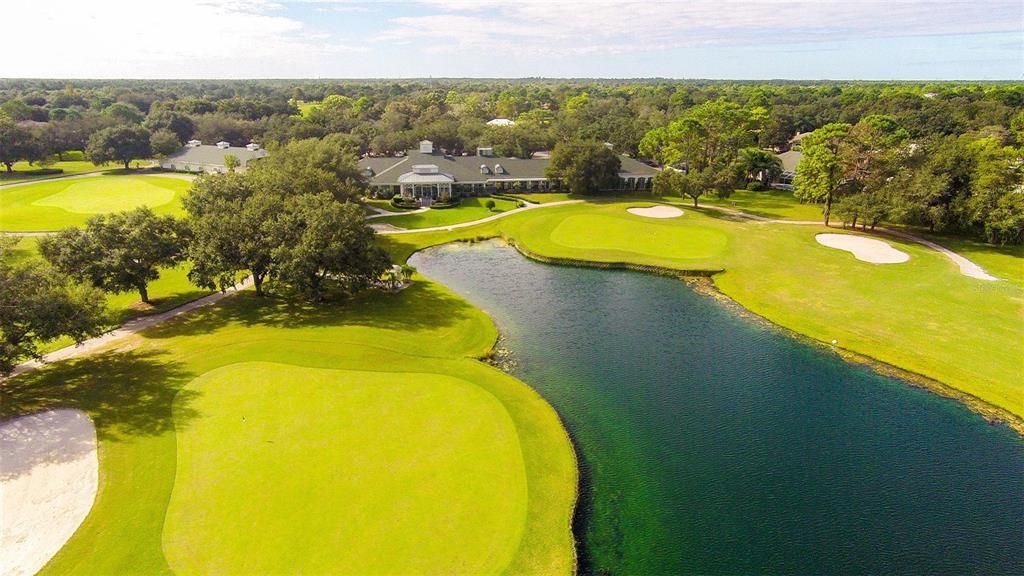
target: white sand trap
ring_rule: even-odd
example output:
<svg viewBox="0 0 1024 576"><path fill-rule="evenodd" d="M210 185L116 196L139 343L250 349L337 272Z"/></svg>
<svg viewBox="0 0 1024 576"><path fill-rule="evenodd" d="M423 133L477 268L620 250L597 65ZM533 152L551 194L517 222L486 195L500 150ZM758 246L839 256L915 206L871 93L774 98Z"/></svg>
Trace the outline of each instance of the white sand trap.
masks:
<svg viewBox="0 0 1024 576"><path fill-rule="evenodd" d="M663 219L668 218L676 218L681 216L685 213L680 209L672 206L658 205L658 206L639 208L628 208L627 211L632 214L644 217Z"/></svg>
<svg viewBox="0 0 1024 576"><path fill-rule="evenodd" d="M902 263L908 261L911 256L894 248L888 243L880 240L847 234L838 234L824 233L816 235L816 239L819 243L828 247L850 251L857 259L867 262L877 264L887 264Z"/></svg>
<svg viewBox="0 0 1024 576"><path fill-rule="evenodd" d="M82 410L60 409L21 417L0 423L0 552L0 575L31 575L36 573L60 550L86 517L94 502L98 483L97 439L91 419Z"/></svg>

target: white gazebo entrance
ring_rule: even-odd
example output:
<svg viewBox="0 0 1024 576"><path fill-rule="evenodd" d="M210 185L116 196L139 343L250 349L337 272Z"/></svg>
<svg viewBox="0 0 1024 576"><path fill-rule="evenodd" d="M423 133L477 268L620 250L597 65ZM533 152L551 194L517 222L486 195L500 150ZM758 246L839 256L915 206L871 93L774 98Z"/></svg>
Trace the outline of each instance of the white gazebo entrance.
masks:
<svg viewBox="0 0 1024 576"><path fill-rule="evenodd" d="M398 179L402 198L408 200L446 201L451 198L454 177L449 174L440 172L437 165L430 164L412 165L412 171L401 175Z"/></svg>

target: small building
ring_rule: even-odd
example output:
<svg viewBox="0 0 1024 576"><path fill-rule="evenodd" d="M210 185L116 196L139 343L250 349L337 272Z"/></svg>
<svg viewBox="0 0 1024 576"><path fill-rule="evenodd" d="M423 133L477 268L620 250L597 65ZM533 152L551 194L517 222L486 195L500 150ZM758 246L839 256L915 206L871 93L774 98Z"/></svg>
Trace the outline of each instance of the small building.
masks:
<svg viewBox="0 0 1024 576"><path fill-rule="evenodd" d="M201 173L224 173L228 171L224 157L231 155L238 158L239 162L238 171L244 171L251 162L267 156L267 152L257 144L251 143L244 147L236 147L227 142L219 142L215 145L203 145L199 140L192 140L177 152L166 157L160 161L161 168L177 171Z"/></svg>
<svg viewBox="0 0 1024 576"><path fill-rule="evenodd" d="M782 164L782 172L772 185L774 187L788 190L792 190L797 167L802 157L802 152L798 150L793 149L777 155Z"/></svg>
<svg viewBox="0 0 1024 576"><path fill-rule="evenodd" d="M807 136L811 134L811 132L797 132L794 137L789 140L788 144L790 149L796 150L800 150L802 144L802 140Z"/></svg>
<svg viewBox="0 0 1024 576"><path fill-rule="evenodd" d="M513 126L516 124L513 120L506 118L496 118L491 120L486 123L489 126Z"/></svg>
<svg viewBox="0 0 1024 576"><path fill-rule="evenodd" d="M373 196L380 198L390 198L399 193L404 199L424 204L469 196L484 196L497 193L540 192L563 189L560 181L547 178L545 172L550 160L549 156L526 159L495 156L492 147L478 147L476 156L453 156L434 150L433 143L425 140L419 143L419 148L393 157L365 157L359 160L359 165L370 186ZM658 170L628 156L622 155L619 175L623 192L649 190Z"/></svg>

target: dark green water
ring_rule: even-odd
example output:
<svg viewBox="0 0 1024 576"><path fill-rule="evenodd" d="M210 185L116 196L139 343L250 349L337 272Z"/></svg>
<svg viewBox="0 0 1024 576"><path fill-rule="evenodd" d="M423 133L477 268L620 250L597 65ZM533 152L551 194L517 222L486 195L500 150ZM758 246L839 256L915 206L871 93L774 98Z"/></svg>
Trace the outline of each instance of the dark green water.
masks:
<svg viewBox="0 0 1024 576"><path fill-rule="evenodd" d="M565 420L583 463L584 486L576 528L583 574L1024 574L1024 443L1007 427L990 425L956 403L876 374L753 322L676 280L635 273L558 267L531 262L506 246L444 246L415 255L412 265L449 286L494 316L515 359L514 374L540 391Z"/></svg>

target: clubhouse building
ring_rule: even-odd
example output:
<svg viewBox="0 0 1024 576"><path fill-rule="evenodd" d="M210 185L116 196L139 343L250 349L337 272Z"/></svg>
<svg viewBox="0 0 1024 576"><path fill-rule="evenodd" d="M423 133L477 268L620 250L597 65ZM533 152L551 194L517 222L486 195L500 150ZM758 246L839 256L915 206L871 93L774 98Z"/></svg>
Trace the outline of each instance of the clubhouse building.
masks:
<svg viewBox="0 0 1024 576"><path fill-rule="evenodd" d="M253 161L265 157L268 153L257 144L251 143L243 147L235 147L224 141L219 142L214 145L204 145L198 140L191 140L183 148L161 160L160 164L161 168L175 171L217 173L224 173L228 171L226 164L225 156L235 156L239 162L238 171L244 171L248 164Z"/></svg>
<svg viewBox="0 0 1024 576"><path fill-rule="evenodd" d="M469 196L482 196L497 193L557 191L561 189L561 182L545 177L545 169L550 161L548 157L524 159L494 156L492 148L478 148L476 156L453 156L435 150L432 141L425 140L420 143L419 148L394 157L365 157L359 160L359 165L370 184L372 194L379 198L390 198L399 193L403 199L428 204L433 201L447 201L453 198ZM650 190L653 178L658 170L623 154L619 174L622 191Z"/></svg>

